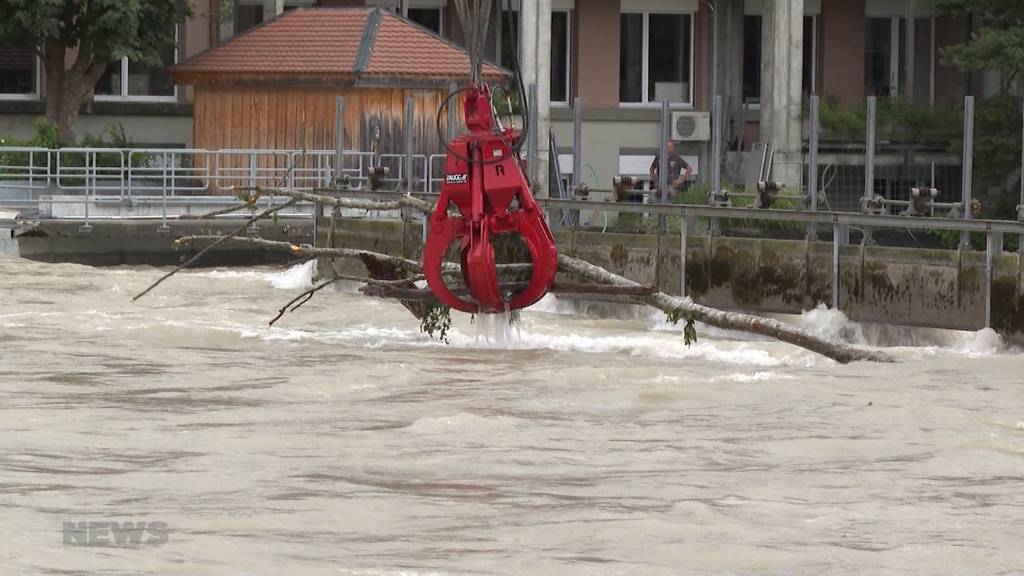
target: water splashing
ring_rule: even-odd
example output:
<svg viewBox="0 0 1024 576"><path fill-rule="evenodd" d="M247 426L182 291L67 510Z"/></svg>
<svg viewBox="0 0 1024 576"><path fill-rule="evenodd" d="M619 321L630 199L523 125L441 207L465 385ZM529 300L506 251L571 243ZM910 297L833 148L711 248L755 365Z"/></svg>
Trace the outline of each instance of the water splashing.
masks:
<svg viewBox="0 0 1024 576"><path fill-rule="evenodd" d="M477 344L486 343L502 347L519 341L521 337L520 324L520 314L516 311L490 314L479 314L475 316L473 324L476 329L475 339Z"/></svg>

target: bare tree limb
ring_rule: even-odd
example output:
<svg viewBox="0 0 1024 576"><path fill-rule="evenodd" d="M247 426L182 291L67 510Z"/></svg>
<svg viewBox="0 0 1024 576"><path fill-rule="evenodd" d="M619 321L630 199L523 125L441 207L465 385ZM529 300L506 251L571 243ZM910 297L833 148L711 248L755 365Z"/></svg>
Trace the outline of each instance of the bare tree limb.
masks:
<svg viewBox="0 0 1024 576"><path fill-rule="evenodd" d="M892 357L884 353L827 340L802 329L788 325L777 320L746 314L719 310L696 304L692 300L675 297L660 292L638 299L643 302L666 313L680 311L693 319L715 327L764 335L804 348L831 358L841 363L863 360L878 362L893 362ZM582 260L559 254L559 270L581 276L600 283L624 286L638 285L637 283Z"/></svg>
<svg viewBox="0 0 1024 576"><path fill-rule="evenodd" d="M278 211L295 204L297 200L293 199L280 205L272 207L249 219L241 226L233 232L220 238L203 249L191 258L163 276L144 290L132 298L133 303L151 291L168 278L197 261L211 249L243 232L253 223Z"/></svg>

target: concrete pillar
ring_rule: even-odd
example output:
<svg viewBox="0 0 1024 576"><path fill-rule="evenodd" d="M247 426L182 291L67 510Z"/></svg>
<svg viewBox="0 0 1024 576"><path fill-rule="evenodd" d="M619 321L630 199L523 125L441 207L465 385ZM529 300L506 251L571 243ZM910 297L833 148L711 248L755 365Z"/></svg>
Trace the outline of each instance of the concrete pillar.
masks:
<svg viewBox="0 0 1024 576"><path fill-rule="evenodd" d="M537 104L537 135L538 141L537 152L537 165L535 181L541 197L547 197L550 165L550 81L551 65L550 61L551 47L551 0L538 0L536 13L537 21L537 47L535 51L536 63L535 67L538 91Z"/></svg>
<svg viewBox="0 0 1024 576"><path fill-rule="evenodd" d="M717 74L718 91L723 97L723 141L728 148L734 142L741 142L743 135L745 122L743 108L743 54L744 0L718 0L717 5L718 16L717 53Z"/></svg>
<svg viewBox="0 0 1024 576"><path fill-rule="evenodd" d="M799 190L801 184L802 90L803 34L804 0L765 0L763 18L761 112L761 141L773 143L776 151L773 179L785 185L792 190Z"/></svg>
<svg viewBox="0 0 1024 576"><path fill-rule="evenodd" d="M284 0L264 0L263 20L266 21L271 19L282 13L284 10Z"/></svg>

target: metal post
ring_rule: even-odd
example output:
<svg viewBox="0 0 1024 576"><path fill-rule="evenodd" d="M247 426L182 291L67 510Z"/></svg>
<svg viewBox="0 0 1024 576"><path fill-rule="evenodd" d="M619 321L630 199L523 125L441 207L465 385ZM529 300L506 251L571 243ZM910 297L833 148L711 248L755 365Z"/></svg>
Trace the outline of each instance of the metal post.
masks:
<svg viewBox="0 0 1024 576"><path fill-rule="evenodd" d="M841 237L842 233L840 224L834 224L833 229L833 243L832 266L832 310L839 310L840 269L840 257Z"/></svg>
<svg viewBox="0 0 1024 576"><path fill-rule="evenodd" d="M870 199L875 198L874 174L876 127L876 116L877 102L876 97L872 96L867 99L867 118L865 152L865 186L864 197Z"/></svg>
<svg viewBox="0 0 1024 576"><path fill-rule="evenodd" d="M413 162L415 127L415 106L414 97L410 96L406 100L405 133L405 151L404 166L406 189L406 193L412 193L414 185Z"/></svg>
<svg viewBox="0 0 1024 576"><path fill-rule="evenodd" d="M580 187L582 183L581 170L582 172L582 109L581 98L578 96L573 99L573 111L574 115L573 120L574 124L573 157L573 185L574 189Z"/></svg>
<svg viewBox="0 0 1024 576"><path fill-rule="evenodd" d="M256 186L256 153L252 152L249 159L250 163L249 170L249 187L254 190Z"/></svg>
<svg viewBox="0 0 1024 576"><path fill-rule="evenodd" d="M670 110L669 103L667 100L662 102L661 113L661 134L659 150L658 180L657 184L660 194L660 199L663 204L668 202L668 160L667 143L670 138Z"/></svg>
<svg viewBox="0 0 1024 576"><path fill-rule="evenodd" d="M713 101L713 127L712 138L711 171L712 179L711 188L712 194L721 190L722 141L723 119L723 97L719 94L714 96Z"/></svg>
<svg viewBox="0 0 1024 576"><path fill-rule="evenodd" d="M537 152L537 144L539 136L536 129L537 128L535 109L537 101L537 89L535 84L530 84L528 88L528 98L529 102L528 107L530 113L527 146L527 160L528 174L532 183L536 186Z"/></svg>
<svg viewBox="0 0 1024 576"><path fill-rule="evenodd" d="M660 203L667 204L669 200L668 158L667 143L671 135L670 128L670 103L666 100L662 102L661 113L661 134L659 150L658 179L657 183L660 196ZM660 232L665 232L667 222L665 216L661 215L658 219L658 228Z"/></svg>
<svg viewBox="0 0 1024 576"><path fill-rule="evenodd" d="M80 232L89 233L92 228L90 224L89 211L89 199L90 189L95 186L95 165L94 152L86 152L85 159L85 168L84 213L85 221L83 225L79 228ZM90 169L90 159L92 157L92 166Z"/></svg>
<svg viewBox="0 0 1024 576"><path fill-rule="evenodd" d="M166 152L162 154L163 163L162 170L162 217L161 226L158 227L158 233L163 234L169 232L169 228L167 224L167 192L168 186L167 163L167 154Z"/></svg>
<svg viewBox="0 0 1024 576"><path fill-rule="evenodd" d="M991 328L992 324L992 320L991 316L992 310L992 286L994 274L994 256L997 249L1001 251L1001 236L990 232L986 236L985 284L985 328ZM997 235L1000 246L996 246Z"/></svg>
<svg viewBox="0 0 1024 576"><path fill-rule="evenodd" d="M573 99L574 125L573 154L573 185L571 198L575 200L577 192L582 185L582 105L581 98L578 96ZM570 223L575 226L580 222L579 210L574 210L570 215Z"/></svg>
<svg viewBox="0 0 1024 576"><path fill-rule="evenodd" d="M336 103L335 147L334 167L334 178L336 185L340 185L343 174L344 164L344 140L345 136L344 123L344 96L338 96Z"/></svg>
<svg viewBox="0 0 1024 576"><path fill-rule="evenodd" d="M683 213L680 218L680 297L687 297L686 282L687 245L687 241L689 226L689 218Z"/></svg>
<svg viewBox="0 0 1024 576"><path fill-rule="evenodd" d="M974 96L965 96L962 174L962 189L963 219L968 220L972 219L971 207L972 199L973 173L973 150L974 128ZM970 249L970 233L964 230L961 234L961 248Z"/></svg>
<svg viewBox="0 0 1024 576"><path fill-rule="evenodd" d="M811 95L810 100L810 134L808 180L808 201L809 211L817 212L818 184L818 155L819 151L820 123L819 119L820 99L818 95ZM817 238L816 223L811 223L808 227L808 239L813 240Z"/></svg>

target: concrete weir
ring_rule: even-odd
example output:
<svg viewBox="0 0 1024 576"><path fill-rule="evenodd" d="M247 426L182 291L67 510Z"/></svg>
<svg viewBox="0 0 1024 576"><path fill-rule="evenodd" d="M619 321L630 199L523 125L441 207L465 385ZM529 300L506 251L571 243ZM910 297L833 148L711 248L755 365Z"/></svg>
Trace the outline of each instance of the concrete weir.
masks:
<svg viewBox="0 0 1024 576"><path fill-rule="evenodd" d="M986 314L986 254L982 252L848 245L840 248L839 307L853 321L965 330L984 329ZM685 276L687 295L708 306L753 312L796 314L832 300L832 243L808 241L692 236L688 238ZM81 221L40 221L16 231L20 256L36 260L101 265L137 264L164 265L177 263L195 249L174 250L174 240L184 235L222 233L238 228L239 220L171 220L169 233L162 233L154 220L95 220L89 233L80 231ZM665 293L680 293L680 243L678 235L637 234L558 230L554 232L561 250L639 282L657 284ZM374 250L418 259L422 240L421 223L345 217L338 221L334 234L334 245ZM1012 340L1024 340L1024 274L1018 254L998 253L993 259L991 294L991 326ZM242 265L290 260L290 255L246 246L232 246L212 251L203 263L207 265ZM301 243L312 243L313 224L309 218L283 217L274 222L260 222L258 232L263 238ZM329 226L320 226L317 245L328 245ZM362 265L347 262L343 267L359 273Z"/></svg>

